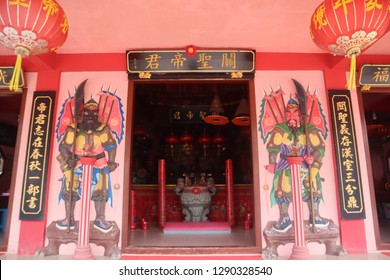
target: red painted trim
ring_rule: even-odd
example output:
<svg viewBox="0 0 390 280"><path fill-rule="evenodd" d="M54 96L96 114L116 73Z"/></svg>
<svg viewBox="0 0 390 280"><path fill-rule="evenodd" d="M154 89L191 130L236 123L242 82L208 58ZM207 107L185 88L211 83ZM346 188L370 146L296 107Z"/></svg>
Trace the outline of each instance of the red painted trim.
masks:
<svg viewBox="0 0 390 280"><path fill-rule="evenodd" d="M340 228L340 236L341 244L348 254L366 254L367 252L366 234L365 233L364 220L339 220Z"/></svg>
<svg viewBox="0 0 390 280"><path fill-rule="evenodd" d="M22 66L25 72L36 72L44 70L55 70L63 72L84 71L126 71L126 52L123 53L99 54L53 54L53 53L37 56L33 56L23 59ZM257 52L255 70L315 70L336 69L349 71L349 59L341 56L334 56L330 54L318 53L265 53ZM357 69L360 69L363 64L390 64L390 55L368 55L362 54L357 57ZM16 56L0 56L1 66L13 66L16 60Z"/></svg>
<svg viewBox="0 0 390 280"><path fill-rule="evenodd" d="M256 53L256 70L321 70L332 69L332 71L342 70L344 73L343 77L345 80L345 71L349 71L350 67L350 59L340 56L334 56L330 54L320 54L290 53ZM390 64L390 55L365 55L363 54L357 57L357 68L359 71L363 64Z"/></svg>
<svg viewBox="0 0 390 280"><path fill-rule="evenodd" d="M344 249L350 254L362 254L367 253L367 246L365 230L364 224L364 220L341 220L340 203L340 198L338 189L339 187L337 177L336 175L334 185L337 198L338 201L337 206L338 210L340 237L340 242ZM339 89L346 90L346 70L325 70L324 75L325 79L326 95L330 89ZM335 153L332 153L333 159L334 172L337 174L336 156ZM333 131L333 127L329 125L329 130L331 138L332 143L334 143ZM328 116L330 116L330 106L328 106Z"/></svg>

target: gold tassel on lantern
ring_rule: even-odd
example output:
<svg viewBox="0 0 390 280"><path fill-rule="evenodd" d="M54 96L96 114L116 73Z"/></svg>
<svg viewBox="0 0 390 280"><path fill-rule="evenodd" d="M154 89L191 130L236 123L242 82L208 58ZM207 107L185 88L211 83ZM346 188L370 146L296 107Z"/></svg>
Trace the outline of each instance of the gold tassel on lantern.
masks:
<svg viewBox="0 0 390 280"><path fill-rule="evenodd" d="M26 48L19 46L15 48L15 53L17 56L17 57L13 73L10 83L9 88L12 91L18 92L22 91L19 87L19 83L21 71L22 59L24 57L28 57L29 53L29 50Z"/></svg>
<svg viewBox="0 0 390 280"><path fill-rule="evenodd" d="M358 56L359 55L361 51L360 48L356 47L351 49L347 52L347 56L351 59L350 66L350 74L347 86L348 90L355 89L356 89L356 56Z"/></svg>

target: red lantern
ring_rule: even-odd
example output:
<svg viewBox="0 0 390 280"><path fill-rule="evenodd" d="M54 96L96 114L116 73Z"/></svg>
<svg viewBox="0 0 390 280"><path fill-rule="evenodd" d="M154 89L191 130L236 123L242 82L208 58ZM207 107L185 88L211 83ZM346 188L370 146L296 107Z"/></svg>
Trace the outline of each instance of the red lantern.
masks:
<svg viewBox="0 0 390 280"><path fill-rule="evenodd" d="M212 143L217 145L218 155L219 156L220 156L220 152L222 144L225 142L225 137L220 134L218 134L214 136L212 140Z"/></svg>
<svg viewBox="0 0 390 280"><path fill-rule="evenodd" d="M210 136L206 135L203 135L199 137L198 142L198 143L202 145L206 145L210 144L211 140Z"/></svg>
<svg viewBox="0 0 390 280"><path fill-rule="evenodd" d="M184 133L184 134L180 136L180 142L183 143L188 143L192 142L193 138L193 136L187 132Z"/></svg>
<svg viewBox="0 0 390 280"><path fill-rule="evenodd" d="M144 140L146 139L148 135L147 136L147 132L144 128L136 127L135 129L134 127L133 133L136 139L139 140Z"/></svg>
<svg viewBox="0 0 390 280"><path fill-rule="evenodd" d="M179 141L178 137L172 133L166 137L165 139L166 145L167 143L170 147L171 151L172 158L173 156L173 151L174 145L178 143Z"/></svg>
<svg viewBox="0 0 390 280"><path fill-rule="evenodd" d="M68 31L68 22L65 14L61 6L54 0L24 0L14 1L0 0L0 33L0 42L7 48L14 50L17 58L13 75L10 85L10 90L18 91L18 84L20 76L22 57L26 57L30 55L37 55L46 53L50 51L54 51L64 43L67 37Z"/></svg>
<svg viewBox="0 0 390 280"><path fill-rule="evenodd" d="M249 136L250 138L250 128L248 127L241 127L241 129L239 131L240 136L248 138Z"/></svg>
<svg viewBox="0 0 390 280"><path fill-rule="evenodd" d="M214 136L212 140L213 143L219 145L224 143L225 139L223 135L218 134Z"/></svg>
<svg viewBox="0 0 390 280"><path fill-rule="evenodd" d="M202 135L198 138L198 142L201 146L202 145L204 151L204 155L206 158L206 150L207 150L209 143L210 145L211 140L210 136L209 136L205 134L203 135Z"/></svg>
<svg viewBox="0 0 390 280"><path fill-rule="evenodd" d="M165 142L169 145L173 145L178 143L179 142L178 137L172 134L168 135L165 139Z"/></svg>
<svg viewBox="0 0 390 280"><path fill-rule="evenodd" d="M330 52L335 55L343 55L349 57L351 61L350 76L348 84L348 89L355 88L356 62L356 57L362 52L385 34L390 23L389 0L377 0L373 1L361 0L347 0L343 1L337 0L325 0L316 9L311 19L310 31L313 41L321 48Z"/></svg>

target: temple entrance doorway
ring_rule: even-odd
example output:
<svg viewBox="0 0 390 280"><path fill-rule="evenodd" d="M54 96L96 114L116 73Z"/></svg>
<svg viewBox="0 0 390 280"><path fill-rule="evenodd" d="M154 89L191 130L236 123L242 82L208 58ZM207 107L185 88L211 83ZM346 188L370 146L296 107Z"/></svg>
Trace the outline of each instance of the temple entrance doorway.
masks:
<svg viewBox="0 0 390 280"><path fill-rule="evenodd" d="M7 251L9 231L6 226L7 224L7 218L10 217L10 213L11 207L9 198L14 189L15 177L14 159L18 153L20 128L19 117L22 111L23 96L27 93L17 93L11 92L7 89L0 89L0 247L1 251Z"/></svg>
<svg viewBox="0 0 390 280"><path fill-rule="evenodd" d="M254 100L254 91L253 80L218 80L130 81L129 91L128 122L128 131L131 130L130 151L127 150L125 167L128 171L128 191L125 195L124 212L123 230L128 232L123 233L122 253L159 253L194 254L205 253L209 254L222 253L257 253L261 252L260 239L260 226L255 211L259 206L254 198L258 195L254 186L252 128L254 112L250 112L250 99ZM207 194L209 202L204 205L199 215L195 213L201 198L193 196ZM183 202L183 193L188 193L196 201L196 206L189 206ZM168 231L168 226L177 226L173 231Z"/></svg>
<svg viewBox="0 0 390 280"><path fill-rule="evenodd" d="M376 213L374 216L375 232L376 242L378 249L385 250L390 249L390 114L388 108L390 101L390 91L386 88L380 89L371 89L369 92L361 91L362 100L365 117L368 140L368 146L370 154L372 179L371 193L375 198L373 209Z"/></svg>

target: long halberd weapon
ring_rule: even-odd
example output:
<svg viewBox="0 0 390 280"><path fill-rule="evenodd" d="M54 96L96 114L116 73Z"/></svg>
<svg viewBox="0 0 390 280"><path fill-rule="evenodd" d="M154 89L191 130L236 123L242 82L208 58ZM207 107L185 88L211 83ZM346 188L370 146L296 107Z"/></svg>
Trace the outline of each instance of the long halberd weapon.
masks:
<svg viewBox="0 0 390 280"><path fill-rule="evenodd" d="M297 81L294 79L292 79L296 88L297 92L297 96L302 119L304 125L304 129L306 141L306 152L307 156L310 156L310 146L309 135L307 127L308 122L307 105L307 99L306 92L302 85ZM311 164L308 164L308 173L309 185L311 201L311 205L312 229L314 233L315 231L315 227L314 206L314 198L311 177Z"/></svg>
<svg viewBox="0 0 390 280"><path fill-rule="evenodd" d="M76 141L78 122L81 117L82 111L82 106L84 103L84 90L87 79L80 83L80 84L75 91L75 105L73 119L74 117L74 135L72 156L72 160L73 164L76 157L75 153L76 147ZM71 210L72 204L71 206L72 200L72 193L74 181L73 179L75 166L74 165L71 169L71 173L69 185L69 204L67 214L67 218L68 222L67 225L67 229L68 233L70 230Z"/></svg>

